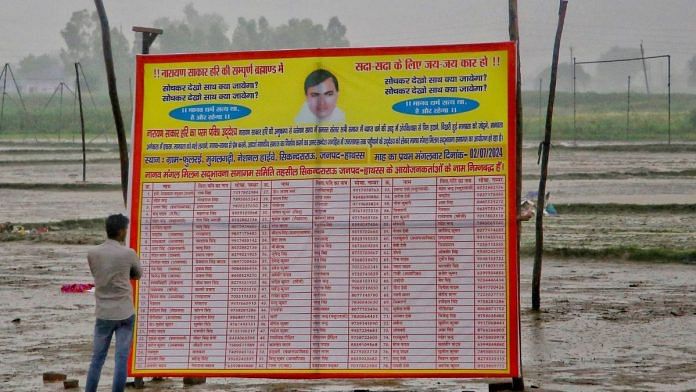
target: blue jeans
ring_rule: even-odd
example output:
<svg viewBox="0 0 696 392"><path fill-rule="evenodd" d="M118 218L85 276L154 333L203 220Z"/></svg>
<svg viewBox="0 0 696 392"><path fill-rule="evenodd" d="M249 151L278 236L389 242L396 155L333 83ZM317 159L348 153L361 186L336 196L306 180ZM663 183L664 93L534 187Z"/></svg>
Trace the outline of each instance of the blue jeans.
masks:
<svg viewBox="0 0 696 392"><path fill-rule="evenodd" d="M101 371L107 355L112 337L115 332L116 337L115 351L115 367L112 388L113 392L124 392L127 375L127 362L131 344L135 315L132 316L123 320L114 320L96 319L94 331L93 353L87 378L85 392L95 392L99 382Z"/></svg>

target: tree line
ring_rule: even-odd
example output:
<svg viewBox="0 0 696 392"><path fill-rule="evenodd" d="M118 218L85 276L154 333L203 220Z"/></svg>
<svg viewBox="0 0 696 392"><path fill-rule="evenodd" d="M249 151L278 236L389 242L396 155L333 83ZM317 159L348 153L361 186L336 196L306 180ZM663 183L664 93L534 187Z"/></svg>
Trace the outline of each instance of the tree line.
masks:
<svg viewBox="0 0 696 392"><path fill-rule="evenodd" d="M191 4L184 6L182 19L158 18L153 22L153 26L164 30L164 34L158 37L151 49L151 53L238 51L289 48L340 47L350 46L346 36L347 27L336 17L332 17L325 26L308 19L290 19L287 23L272 27L265 17L254 19L238 18L237 24L230 34L230 26L221 14L201 13ZM73 12L70 19L60 32L65 45L58 54L30 54L19 61L16 71L18 79L57 82L61 80L75 80L74 62L81 62L87 84L97 90L105 90L105 77L100 30L96 12L85 9ZM135 38L131 43L122 29L111 28L111 41L117 79L120 91L128 91L133 72L134 56L142 48Z"/></svg>

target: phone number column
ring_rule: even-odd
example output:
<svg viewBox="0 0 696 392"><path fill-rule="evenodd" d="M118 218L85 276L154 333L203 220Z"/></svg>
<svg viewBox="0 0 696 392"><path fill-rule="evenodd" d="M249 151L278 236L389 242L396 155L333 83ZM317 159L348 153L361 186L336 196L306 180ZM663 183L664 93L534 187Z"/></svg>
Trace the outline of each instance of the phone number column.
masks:
<svg viewBox="0 0 696 392"><path fill-rule="evenodd" d="M502 369L506 367L507 327L506 311L505 256L505 176L481 176L476 178L474 208L475 270L475 364L477 369Z"/></svg>

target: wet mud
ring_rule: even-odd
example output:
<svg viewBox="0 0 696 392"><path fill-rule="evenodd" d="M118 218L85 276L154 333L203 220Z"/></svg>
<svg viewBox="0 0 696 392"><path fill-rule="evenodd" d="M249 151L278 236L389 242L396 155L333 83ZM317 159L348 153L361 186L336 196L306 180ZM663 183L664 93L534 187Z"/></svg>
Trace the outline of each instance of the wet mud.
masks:
<svg viewBox="0 0 696 392"><path fill-rule="evenodd" d="M551 391L672 391L696 388L696 341L693 337L696 330L696 269L690 265L568 259L545 259L542 286L542 312L530 312L531 259L523 258L521 267L523 368L528 389ZM84 257L90 246L78 245L35 244L23 242L2 243L3 255L0 270L0 305L4 311L0 323L0 383L6 391L43 391L62 390L62 385L43 384L41 374L49 370L62 372L84 384L90 355L94 299L92 294L60 294L61 284L91 281ZM368 389L372 391L437 391L488 390L484 384L467 380L427 379L421 380L342 380L296 381L241 379L209 379L207 383L186 390L220 391L232 389L243 391L352 391L356 389ZM150 391L183 390L181 379L169 379L155 384L146 379ZM104 390L108 390L114 361L110 355L102 375Z"/></svg>
<svg viewBox="0 0 696 392"><path fill-rule="evenodd" d="M544 258L542 282L542 312L530 312L531 258L524 257L521 264L521 312L523 367L527 390L554 391L696 391L696 264L649 261L626 261L620 258L590 259ZM0 241L0 391L60 391L63 384L44 384L41 376L44 371L59 371L84 383L90 358L94 299L91 294L60 294L61 284L91 281L85 255L90 245L61 244L60 235L53 241ZM696 179L688 176L650 176L601 179L554 180L553 174L647 171L677 172L696 167L696 154L690 151L672 153L668 151L624 152L560 149L552 151L549 187L552 203L696 204ZM565 215L547 219L547 244L571 243L580 247L597 248L625 244L684 249L694 249L696 220L694 214L645 213L617 215L605 214ZM124 210L120 191L0 188L0 220L24 223L96 218ZM254 379L209 379L206 384L184 388L191 391L354 391L484 391L489 389L480 381L447 379L290 381ZM71 150L53 154L16 151L3 155L3 162L0 183L40 183L69 184L81 181L81 163L30 164L32 159L73 159L82 153ZM88 163L88 182L114 184L119 182L118 164ZM146 379L148 392L184 390L180 378L153 383ZM524 174L537 174L536 149L526 149L524 155ZM113 371L113 352L103 370L101 390L108 391ZM533 238L534 222L526 222L522 227L523 242ZM115 150L96 151L99 159L117 158ZM535 190L539 182L525 179L523 193ZM14 145L13 150L28 149L27 145ZM88 243L95 242L94 234L87 234Z"/></svg>

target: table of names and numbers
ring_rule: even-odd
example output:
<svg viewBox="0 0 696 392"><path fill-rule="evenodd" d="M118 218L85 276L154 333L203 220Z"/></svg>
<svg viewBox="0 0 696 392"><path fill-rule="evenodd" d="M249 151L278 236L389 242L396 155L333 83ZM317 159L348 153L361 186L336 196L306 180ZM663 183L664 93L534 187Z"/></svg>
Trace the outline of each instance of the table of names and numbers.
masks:
<svg viewBox="0 0 696 392"><path fill-rule="evenodd" d="M510 361L508 278L506 216L506 177L493 175L451 177L278 179L220 182L143 182L140 201L139 251L144 273L137 287L136 369L182 370L243 369L359 369L400 370L507 369Z"/></svg>

